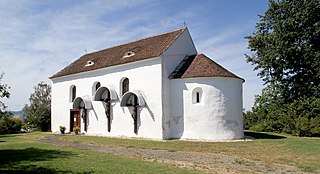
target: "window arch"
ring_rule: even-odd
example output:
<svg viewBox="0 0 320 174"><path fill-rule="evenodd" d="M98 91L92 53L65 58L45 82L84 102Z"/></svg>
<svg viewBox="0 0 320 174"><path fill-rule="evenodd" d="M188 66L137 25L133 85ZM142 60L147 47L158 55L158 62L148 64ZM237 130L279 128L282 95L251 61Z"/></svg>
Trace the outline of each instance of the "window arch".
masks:
<svg viewBox="0 0 320 174"><path fill-rule="evenodd" d="M70 88L70 97L69 101L72 102L75 100L76 96L76 86L74 85L73 84Z"/></svg>
<svg viewBox="0 0 320 174"><path fill-rule="evenodd" d="M129 79L128 78L124 78L121 83L121 91L120 89L121 92L122 97L125 93L129 91Z"/></svg>
<svg viewBox="0 0 320 174"><path fill-rule="evenodd" d="M192 102L193 104L202 103L203 97L203 92L202 88L199 87L195 88L192 92Z"/></svg>

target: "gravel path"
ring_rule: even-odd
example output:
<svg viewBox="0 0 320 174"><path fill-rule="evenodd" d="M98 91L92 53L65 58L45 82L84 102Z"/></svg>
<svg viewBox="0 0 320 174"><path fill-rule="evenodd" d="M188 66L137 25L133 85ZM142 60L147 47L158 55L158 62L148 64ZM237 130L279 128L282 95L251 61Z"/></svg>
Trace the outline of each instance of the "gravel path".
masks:
<svg viewBox="0 0 320 174"><path fill-rule="evenodd" d="M278 164L266 165L260 162L247 159L220 154L210 153L186 152L177 151L173 152L165 150L154 150L150 149L130 148L97 145L82 143L75 142L63 140L61 135L54 135L52 136L45 136L38 141L58 146L66 146L75 148L84 149L117 155L123 155L149 161L164 163L184 168L200 170L206 173L280 173L278 174L287 173L304 173L300 171L300 170L293 166L282 165Z"/></svg>

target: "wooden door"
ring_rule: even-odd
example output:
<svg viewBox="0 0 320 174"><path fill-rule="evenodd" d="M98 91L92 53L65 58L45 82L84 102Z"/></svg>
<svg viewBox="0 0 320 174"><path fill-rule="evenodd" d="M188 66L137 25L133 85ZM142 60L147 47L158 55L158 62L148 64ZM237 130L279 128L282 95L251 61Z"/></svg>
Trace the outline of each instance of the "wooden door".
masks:
<svg viewBox="0 0 320 174"><path fill-rule="evenodd" d="M72 110L70 113L70 132L73 132L73 128L75 127L79 127L80 129L81 122L80 111L78 110L74 111L76 110Z"/></svg>

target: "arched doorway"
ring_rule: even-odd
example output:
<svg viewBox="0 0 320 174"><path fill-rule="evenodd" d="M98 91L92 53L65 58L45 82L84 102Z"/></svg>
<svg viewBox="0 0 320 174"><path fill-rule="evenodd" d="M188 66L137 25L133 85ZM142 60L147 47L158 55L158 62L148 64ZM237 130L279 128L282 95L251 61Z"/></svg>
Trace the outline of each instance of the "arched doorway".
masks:
<svg viewBox="0 0 320 174"><path fill-rule="evenodd" d="M83 121L82 122L84 125L84 131L88 132L87 131L87 110L91 109L92 107L91 100L90 102L90 97L86 95L87 96L81 97L77 97L73 102L73 106L71 110L70 111L70 132L73 132L73 128L75 127L79 127L81 131L81 117Z"/></svg>

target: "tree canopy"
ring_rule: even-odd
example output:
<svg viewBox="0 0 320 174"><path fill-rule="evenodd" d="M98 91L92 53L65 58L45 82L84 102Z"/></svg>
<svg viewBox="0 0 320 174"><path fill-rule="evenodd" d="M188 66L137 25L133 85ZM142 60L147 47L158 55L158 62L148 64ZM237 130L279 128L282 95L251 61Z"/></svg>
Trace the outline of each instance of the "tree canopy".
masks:
<svg viewBox="0 0 320 174"><path fill-rule="evenodd" d="M4 75L4 73L1 73L0 76L0 98L8 98L10 97L10 93L9 91L10 87L6 84L2 84L1 81ZM0 113L4 112L5 108L6 108L5 104L1 101L0 102Z"/></svg>
<svg viewBox="0 0 320 174"><path fill-rule="evenodd" d="M254 53L251 55L246 55L247 62L255 66L254 70L258 70L258 74L262 79L266 83L261 95L256 97L255 103L252 112L250 111L245 114L245 127L261 131L271 131L291 133L302 136L320 136L320 0L269 0L269 7L264 15L260 15L260 20L256 25L256 31L250 36L246 37L249 43L248 48Z"/></svg>
<svg viewBox="0 0 320 174"><path fill-rule="evenodd" d="M34 88L35 92L31 94L29 99L30 101L30 105L26 105L23 110L24 110L26 117L26 121L29 126L33 127L37 127L41 129L42 131L46 131L50 130L51 120L51 86L43 82L41 82L36 86Z"/></svg>
<svg viewBox="0 0 320 174"><path fill-rule="evenodd" d="M270 0L268 9L264 15L259 16L260 20L256 26L256 31L251 36L247 36L249 43L249 49L255 53L252 55L246 55L247 61L255 65L255 70L259 70L258 74L268 86L277 90L285 101L292 101L301 97L320 97L320 10L320 0L280 0L278 1Z"/></svg>

